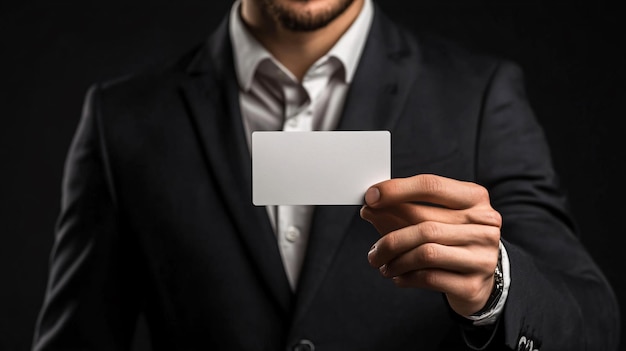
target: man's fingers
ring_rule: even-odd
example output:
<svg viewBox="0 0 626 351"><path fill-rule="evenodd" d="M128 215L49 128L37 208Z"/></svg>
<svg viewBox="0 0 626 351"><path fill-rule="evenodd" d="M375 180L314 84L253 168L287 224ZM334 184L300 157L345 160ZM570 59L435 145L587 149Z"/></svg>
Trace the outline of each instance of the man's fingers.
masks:
<svg viewBox="0 0 626 351"><path fill-rule="evenodd" d="M372 207L379 208L406 202L415 202L430 203L453 209L465 209L470 208L479 203L484 202L489 202L489 196L487 190L482 186L469 182L465 182L430 174L422 174L407 178L395 178L377 184L369 188L365 195L365 201L368 206Z"/></svg>
<svg viewBox="0 0 626 351"><path fill-rule="evenodd" d="M373 224L384 236L376 242L368 254L368 260L371 266L378 268L383 276L393 279L394 283L401 287L427 288L445 293L451 306L457 313L468 315L480 309L484 305L493 285L493 274L498 258L498 251L502 221L500 214L491 207L487 190L480 185L433 175L424 174L408 178L397 178L379 183L369 188L364 196L366 204L361 211L361 216Z"/></svg>
<svg viewBox="0 0 626 351"><path fill-rule="evenodd" d="M382 265L379 269L381 274L386 277L390 278L403 275L414 270L433 269L442 269L448 271L464 274L471 274L492 275L497 263L498 254L489 248L474 248L471 250L466 247L447 246L443 245L428 243L401 254L392 260Z"/></svg>
<svg viewBox="0 0 626 351"><path fill-rule="evenodd" d="M490 247L496 250L499 244L500 236L500 231L498 227L470 224L458 225L434 222L423 222L416 225L410 226L391 232L380 239L374 244L373 248L368 254L368 260L373 267L378 267L389 262L402 254L427 243L434 243L449 246L463 246Z"/></svg>
<svg viewBox="0 0 626 351"><path fill-rule="evenodd" d="M385 231L379 231L382 235L409 225L429 221L453 224L480 224L500 227L502 222L501 215L489 206L482 206L469 209L459 210L454 210L422 204L408 203L401 203L390 207L376 208L368 206L364 206L361 210L361 217L365 219L377 227L386 227Z"/></svg>

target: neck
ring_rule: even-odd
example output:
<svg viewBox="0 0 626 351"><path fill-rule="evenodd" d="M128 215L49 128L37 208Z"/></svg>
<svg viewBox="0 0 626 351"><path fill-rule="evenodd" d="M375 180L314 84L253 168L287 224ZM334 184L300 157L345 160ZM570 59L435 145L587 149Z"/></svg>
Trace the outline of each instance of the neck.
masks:
<svg viewBox="0 0 626 351"><path fill-rule="evenodd" d="M300 81L311 66L331 49L350 26L360 13L364 0L355 0L345 11L326 26L312 31L296 31L285 28L275 19L270 16L258 6L258 1L242 0L241 15L244 22L258 41L282 64Z"/></svg>

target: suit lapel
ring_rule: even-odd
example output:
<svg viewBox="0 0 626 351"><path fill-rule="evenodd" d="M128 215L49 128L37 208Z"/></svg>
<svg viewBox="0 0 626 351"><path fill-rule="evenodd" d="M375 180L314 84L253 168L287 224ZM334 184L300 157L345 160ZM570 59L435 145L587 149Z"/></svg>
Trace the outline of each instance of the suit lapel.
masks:
<svg viewBox="0 0 626 351"><path fill-rule="evenodd" d="M416 67L415 48L410 48L397 28L376 8L373 22L357 71L351 84L338 130L392 130L401 112L416 76ZM307 252L298 287L295 321L306 313L326 273L331 267L333 259L352 221L359 220L359 206L318 206L315 210Z"/></svg>
<svg viewBox="0 0 626 351"><path fill-rule="evenodd" d="M251 162L239 107L238 88L233 63L232 51L229 38L227 21L224 21L208 42L192 60L187 71L193 77L184 83L182 88L191 112L191 118L194 123L210 169L219 184L224 202L228 207L246 249L259 271L260 277L285 313L289 312L293 295L284 271L273 232L264 207L257 207L252 204L251 185Z"/></svg>

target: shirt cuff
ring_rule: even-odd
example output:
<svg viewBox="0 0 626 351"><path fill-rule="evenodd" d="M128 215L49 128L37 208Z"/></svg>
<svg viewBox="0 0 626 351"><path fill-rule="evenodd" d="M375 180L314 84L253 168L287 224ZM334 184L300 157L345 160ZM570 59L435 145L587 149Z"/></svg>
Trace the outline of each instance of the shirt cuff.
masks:
<svg viewBox="0 0 626 351"><path fill-rule="evenodd" d="M499 246L503 280L503 291L496 305L491 309L477 316L463 316L467 319L471 320L474 326L486 326L493 325L497 322L498 318L502 313L508 294L511 281L510 272L510 264L507 252L501 240Z"/></svg>

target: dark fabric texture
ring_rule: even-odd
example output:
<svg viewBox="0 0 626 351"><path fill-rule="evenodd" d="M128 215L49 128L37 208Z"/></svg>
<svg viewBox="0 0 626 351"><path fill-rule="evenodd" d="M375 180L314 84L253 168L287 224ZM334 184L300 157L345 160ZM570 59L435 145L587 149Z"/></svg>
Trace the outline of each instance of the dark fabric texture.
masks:
<svg viewBox="0 0 626 351"><path fill-rule="evenodd" d="M226 20L210 39L171 67L96 85L88 93L81 122L67 158L62 205L51 262L48 290L35 335L34 350L128 350L138 314L145 314L154 350L289 350L305 338L318 350L469 350L465 340L475 340L485 330L475 332L452 314L439 292L397 288L367 264L366 253L379 236L372 226L359 218L358 206L319 206L315 210L310 241L297 292L291 293L265 209L251 203L251 163L238 104L238 93ZM543 134L526 99L520 69L512 63L468 52L445 41L413 36L398 28L378 10L340 120L339 130L390 130L392 135L392 177L429 173L478 183L488 188L494 208L503 215L502 239L510 257L512 283L506 307L487 347L494 350L515 349L533 344L539 350L610 350L617 347L618 323L616 301L604 277L579 242L551 164L550 153Z"/></svg>

